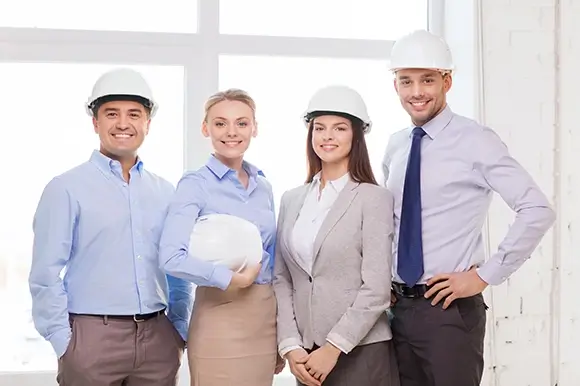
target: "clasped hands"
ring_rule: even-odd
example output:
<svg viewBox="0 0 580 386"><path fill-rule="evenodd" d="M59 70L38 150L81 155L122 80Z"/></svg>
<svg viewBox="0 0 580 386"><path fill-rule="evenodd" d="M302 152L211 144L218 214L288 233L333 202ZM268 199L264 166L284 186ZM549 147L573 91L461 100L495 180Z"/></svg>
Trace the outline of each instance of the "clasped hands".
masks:
<svg viewBox="0 0 580 386"><path fill-rule="evenodd" d="M341 351L330 343L324 345L308 354L303 348L293 350L286 355L292 374L303 384L307 386L319 386L323 383L337 363Z"/></svg>

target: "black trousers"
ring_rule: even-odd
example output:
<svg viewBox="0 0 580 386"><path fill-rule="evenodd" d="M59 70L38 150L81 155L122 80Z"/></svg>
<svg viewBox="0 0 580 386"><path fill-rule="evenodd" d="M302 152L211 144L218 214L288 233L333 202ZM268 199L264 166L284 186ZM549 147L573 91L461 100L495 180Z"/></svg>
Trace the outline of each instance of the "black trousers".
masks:
<svg viewBox="0 0 580 386"><path fill-rule="evenodd" d="M348 355L341 354L334 368L324 382L322 386L400 386L399 379L399 375L392 340L389 341L379 342L355 347ZM298 381L297 380L297 386L305 386Z"/></svg>
<svg viewBox="0 0 580 386"><path fill-rule="evenodd" d="M407 298L397 295L397 300L392 310L393 314L392 327L401 382L401 386L480 386L484 367L483 358L486 317L486 307L482 294L471 297L455 300L447 310L442 309L443 300L435 306L430 305L431 299L426 299L422 296L415 298Z"/></svg>

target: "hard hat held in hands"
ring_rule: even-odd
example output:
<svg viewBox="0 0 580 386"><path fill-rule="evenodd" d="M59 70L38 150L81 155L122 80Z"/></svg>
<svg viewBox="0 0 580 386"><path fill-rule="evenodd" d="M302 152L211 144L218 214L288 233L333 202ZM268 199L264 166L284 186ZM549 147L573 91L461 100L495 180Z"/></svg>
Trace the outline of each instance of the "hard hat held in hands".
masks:
<svg viewBox="0 0 580 386"><path fill-rule="evenodd" d="M158 104L154 101L152 90L143 76L138 72L132 69L126 68L118 68L105 73L99 77L94 86L91 94L85 106L87 113L93 117L93 108L100 98L118 96L120 101L129 98L137 98L138 101L142 101L145 106L150 109L150 117L154 116L158 108Z"/></svg>
<svg viewBox="0 0 580 386"><path fill-rule="evenodd" d="M451 51L448 45L442 38L425 30L418 30L402 37L396 41L392 48L389 69L394 72L398 70L415 68L422 69L430 69L451 72L454 68Z"/></svg>
<svg viewBox="0 0 580 386"><path fill-rule="evenodd" d="M365 134L370 132L372 125L365 102L359 93L353 89L346 86L338 85L332 85L320 89L312 96L307 109L303 116L304 120L307 126L314 115L315 117L316 113L330 113L334 112L349 115L359 119L363 122L363 130Z"/></svg>
<svg viewBox="0 0 580 386"><path fill-rule="evenodd" d="M189 256L201 260L225 266L234 271L240 271L246 266L259 264L263 256L262 240L258 227L246 220L236 216L225 214L210 214L201 216L197 219L192 231L189 242Z"/></svg>

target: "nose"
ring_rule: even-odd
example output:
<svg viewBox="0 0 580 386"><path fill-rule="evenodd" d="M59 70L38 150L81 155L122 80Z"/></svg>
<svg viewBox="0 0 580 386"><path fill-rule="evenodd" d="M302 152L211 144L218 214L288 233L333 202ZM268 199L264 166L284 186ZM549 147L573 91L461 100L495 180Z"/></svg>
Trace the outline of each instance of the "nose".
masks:
<svg viewBox="0 0 580 386"><path fill-rule="evenodd" d="M423 89L420 83L414 83L412 87L412 94L415 98L419 99L423 97Z"/></svg>
<svg viewBox="0 0 580 386"><path fill-rule="evenodd" d="M334 136L334 132L331 128L324 130L323 135L323 140L326 141L330 141L332 140Z"/></svg>
<svg viewBox="0 0 580 386"><path fill-rule="evenodd" d="M228 125L227 127L227 131L226 133L227 137L236 137L237 135L237 130L235 126L236 125Z"/></svg>
<svg viewBox="0 0 580 386"><path fill-rule="evenodd" d="M116 125L118 129L123 130L129 129L130 127L128 118L122 115L120 115L117 121L117 123Z"/></svg>

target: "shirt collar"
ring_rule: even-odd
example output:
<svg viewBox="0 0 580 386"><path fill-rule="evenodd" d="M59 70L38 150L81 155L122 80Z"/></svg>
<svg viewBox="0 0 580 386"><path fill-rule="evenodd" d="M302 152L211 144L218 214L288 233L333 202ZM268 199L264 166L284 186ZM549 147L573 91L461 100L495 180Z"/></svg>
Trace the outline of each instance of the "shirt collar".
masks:
<svg viewBox="0 0 580 386"><path fill-rule="evenodd" d="M422 128L428 136L432 139L444 129L450 122L454 115L448 104L446 106L439 114L422 126ZM409 129L409 136L411 136L412 132L414 126Z"/></svg>
<svg viewBox="0 0 580 386"><path fill-rule="evenodd" d="M333 187L333 188L336 192L340 192L347 184L350 180L350 175L348 172L341 177L340 177L334 180L328 181L328 184ZM313 177L313 181L316 185L320 184L321 175L321 171Z"/></svg>
<svg viewBox="0 0 580 386"><path fill-rule="evenodd" d="M94 150L90 158L90 162L94 163L100 170L106 173L121 169L121 166L119 162L110 158L106 156L98 150ZM138 156L136 164L131 169L137 169L140 174L143 168L143 164L142 160Z"/></svg>
<svg viewBox="0 0 580 386"><path fill-rule="evenodd" d="M229 171L235 171L224 164L217 158L212 154L207 161L206 165L214 175L220 179L222 179ZM246 161L243 161L242 166L244 169L250 176L255 178L261 170L252 164Z"/></svg>

